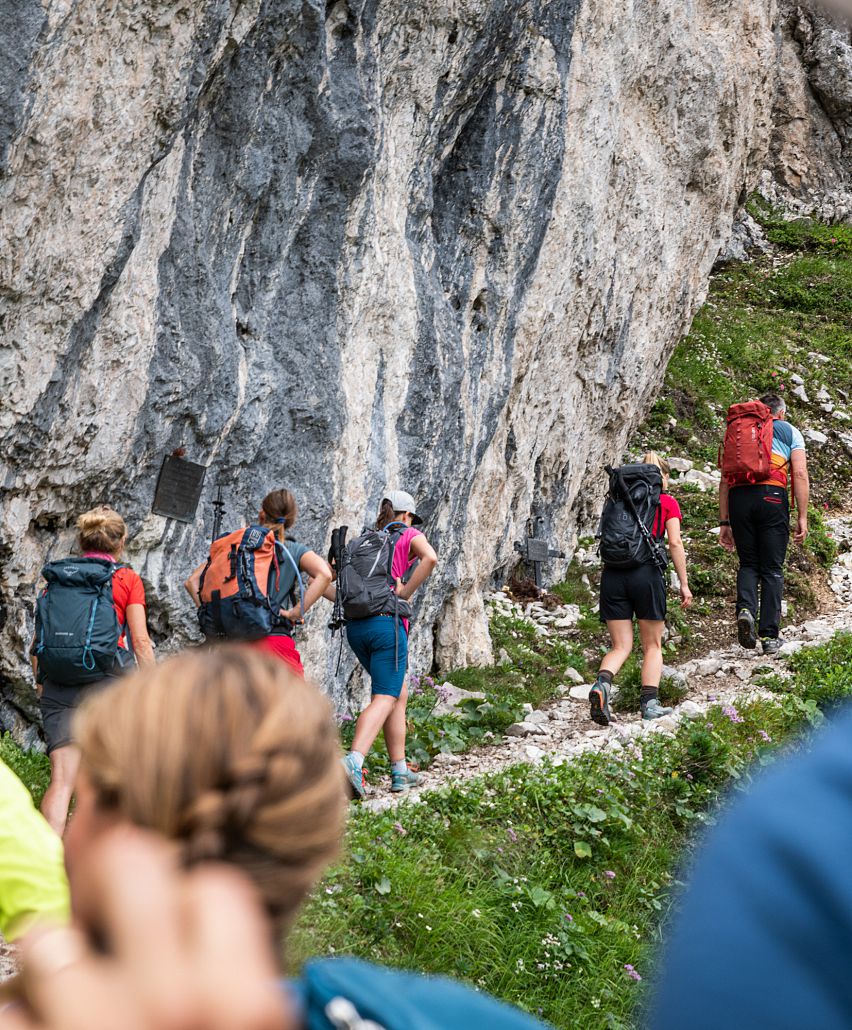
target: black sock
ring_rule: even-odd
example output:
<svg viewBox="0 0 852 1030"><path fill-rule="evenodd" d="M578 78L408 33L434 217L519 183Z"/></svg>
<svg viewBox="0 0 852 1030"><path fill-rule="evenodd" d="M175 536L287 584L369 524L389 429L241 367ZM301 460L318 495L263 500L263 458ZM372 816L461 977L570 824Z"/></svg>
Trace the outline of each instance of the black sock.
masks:
<svg viewBox="0 0 852 1030"><path fill-rule="evenodd" d="M600 670L598 674L598 679L603 682L610 686L612 685L613 681L613 673L607 670Z"/></svg>
<svg viewBox="0 0 852 1030"><path fill-rule="evenodd" d="M659 692L657 687L642 686L640 696L640 707L644 707L650 700L657 698Z"/></svg>

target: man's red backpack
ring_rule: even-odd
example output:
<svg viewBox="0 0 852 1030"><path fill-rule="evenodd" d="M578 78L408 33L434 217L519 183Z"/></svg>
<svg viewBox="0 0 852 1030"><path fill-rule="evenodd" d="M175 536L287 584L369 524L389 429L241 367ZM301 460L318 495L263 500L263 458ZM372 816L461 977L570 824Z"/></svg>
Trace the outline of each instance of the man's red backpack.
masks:
<svg viewBox="0 0 852 1030"><path fill-rule="evenodd" d="M732 487L766 482L770 477L772 470L772 450L774 418L769 407L760 401L750 401L745 403L735 404L728 409L726 434L719 451L718 464L724 480Z"/></svg>

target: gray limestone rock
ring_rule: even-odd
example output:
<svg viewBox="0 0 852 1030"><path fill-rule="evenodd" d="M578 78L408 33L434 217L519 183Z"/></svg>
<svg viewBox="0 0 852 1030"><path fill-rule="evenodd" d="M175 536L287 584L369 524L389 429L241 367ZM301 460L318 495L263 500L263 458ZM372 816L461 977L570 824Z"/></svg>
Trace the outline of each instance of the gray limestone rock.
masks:
<svg viewBox="0 0 852 1030"><path fill-rule="evenodd" d="M296 537L324 554L333 525L359 527L373 519L384 489L400 485L414 493L440 556L439 569L417 599L411 642L412 670L492 661L484 598L495 572L508 568L530 515L541 516L548 539L569 541L581 513L599 503L585 472L618 454L655 397L667 360L706 293L708 274L729 231L741 196L756 184L769 152L778 77L775 0L685 6L666 0L629 12L613 0L468 0L307 4L286 0L135 0L106 8L93 0L0 0L0 253L3 261L0 438L0 675L5 695L27 717L36 714L25 656L40 565L72 550L75 516L95 503L112 502L130 523L128 559L145 579L152 633L163 654L198 639L193 611L180 584L207 551L216 485L223 486L227 528L253 518L267 489L286 484L299 498ZM781 75L809 77L834 125L844 125L844 49L818 23ZM161 459L178 448L208 468L198 517L187 524L150 514ZM340 671L319 610L300 645L308 667L342 707L361 683L347 650Z"/></svg>
<svg viewBox="0 0 852 1030"><path fill-rule="evenodd" d="M536 722L532 722L526 720L510 725L505 731L508 736L521 737L525 737L533 735L546 735L547 731L543 725Z"/></svg>
<svg viewBox="0 0 852 1030"><path fill-rule="evenodd" d="M828 443L828 436L824 433L816 429L808 428L801 431L806 442L813 447L820 448Z"/></svg>
<svg viewBox="0 0 852 1030"><path fill-rule="evenodd" d="M455 687L452 683L446 682L441 687L442 695L441 699L435 707L434 714L439 715L452 714L461 702L472 699L483 703L486 699L486 695L480 692L467 690Z"/></svg>

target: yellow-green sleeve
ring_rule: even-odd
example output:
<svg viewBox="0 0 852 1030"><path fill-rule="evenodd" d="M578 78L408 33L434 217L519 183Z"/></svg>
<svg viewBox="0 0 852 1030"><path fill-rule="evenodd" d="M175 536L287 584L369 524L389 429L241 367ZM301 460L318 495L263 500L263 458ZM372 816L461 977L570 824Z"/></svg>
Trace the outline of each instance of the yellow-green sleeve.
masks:
<svg viewBox="0 0 852 1030"><path fill-rule="evenodd" d="M42 919L57 923L67 923L70 917L69 890L64 868L62 843L34 806L29 793L19 779L4 763L0 762L0 930L7 939L13 940L22 935L33 923Z"/></svg>

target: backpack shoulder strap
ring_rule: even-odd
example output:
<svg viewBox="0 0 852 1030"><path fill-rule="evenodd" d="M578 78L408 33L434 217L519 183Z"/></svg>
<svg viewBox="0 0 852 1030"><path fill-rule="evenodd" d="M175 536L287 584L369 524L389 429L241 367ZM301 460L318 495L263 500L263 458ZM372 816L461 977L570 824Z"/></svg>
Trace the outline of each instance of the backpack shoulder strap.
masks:
<svg viewBox="0 0 852 1030"><path fill-rule="evenodd" d="M304 585L299 567L288 547L284 541L281 545L281 549L289 561L295 573L295 584L298 584L300 599L300 614L303 620L305 614L304 603ZM276 543L276 551L278 547Z"/></svg>

